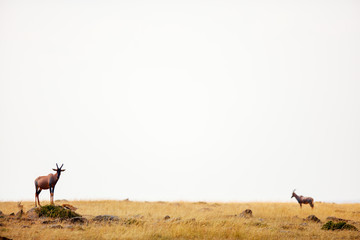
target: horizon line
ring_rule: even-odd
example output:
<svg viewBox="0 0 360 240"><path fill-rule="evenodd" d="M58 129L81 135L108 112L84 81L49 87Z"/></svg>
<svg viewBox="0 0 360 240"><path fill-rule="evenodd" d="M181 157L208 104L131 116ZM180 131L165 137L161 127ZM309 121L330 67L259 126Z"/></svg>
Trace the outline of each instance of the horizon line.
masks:
<svg viewBox="0 0 360 240"><path fill-rule="evenodd" d="M126 199L104 198L97 198L93 199L89 198L84 198L82 199L58 199L54 200L59 202L64 201L119 201L142 202L154 202L152 203L161 202L192 202L197 203L195 202L214 203L298 203L295 201L296 202L289 200L285 201L279 200L246 200L248 201L242 200L186 200L182 199L174 200L152 200L134 199L124 198ZM356 200L333 200L319 201L315 201L315 203L319 203L340 204L345 204L360 203L360 199ZM0 199L0 202L31 202L35 200L33 199L11 199L6 200L4 199Z"/></svg>

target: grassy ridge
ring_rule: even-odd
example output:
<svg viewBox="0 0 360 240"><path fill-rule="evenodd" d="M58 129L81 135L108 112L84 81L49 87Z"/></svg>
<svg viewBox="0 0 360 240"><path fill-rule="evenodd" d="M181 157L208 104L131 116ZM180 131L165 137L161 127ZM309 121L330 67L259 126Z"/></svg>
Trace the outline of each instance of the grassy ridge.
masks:
<svg viewBox="0 0 360 240"><path fill-rule="evenodd" d="M38 220L31 224L27 221L15 220L5 220L0 218L0 236L16 239L250 239L307 239L311 238L322 239L360 239L360 231L333 231L321 230L328 216L335 216L339 218L352 220L352 224L360 230L360 204L340 204L316 203L313 211L308 205L300 209L297 203L217 203L195 202L143 202L121 201L73 201L68 203L77 207L77 212L90 220L97 215L116 215L122 220L117 223L96 223L91 221L87 224L68 228L66 223L59 223L64 227L60 229L53 229L43 224ZM5 214L18 211L16 202L0 202L0 210ZM253 218L243 218L236 216L246 209L251 209L253 213ZM315 214L323 223L317 223L304 220L308 215ZM23 203L25 212L34 206L32 201ZM171 217L165 220L165 216Z"/></svg>

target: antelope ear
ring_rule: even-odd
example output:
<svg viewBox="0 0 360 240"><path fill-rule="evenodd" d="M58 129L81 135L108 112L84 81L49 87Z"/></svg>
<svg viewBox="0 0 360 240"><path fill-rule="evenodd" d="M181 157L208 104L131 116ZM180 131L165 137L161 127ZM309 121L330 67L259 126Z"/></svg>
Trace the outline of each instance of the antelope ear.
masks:
<svg viewBox="0 0 360 240"><path fill-rule="evenodd" d="M61 171L65 171L65 169L61 169Z"/></svg>
<svg viewBox="0 0 360 240"><path fill-rule="evenodd" d="M58 170L53 168L53 169L51 170L56 171Z"/></svg>

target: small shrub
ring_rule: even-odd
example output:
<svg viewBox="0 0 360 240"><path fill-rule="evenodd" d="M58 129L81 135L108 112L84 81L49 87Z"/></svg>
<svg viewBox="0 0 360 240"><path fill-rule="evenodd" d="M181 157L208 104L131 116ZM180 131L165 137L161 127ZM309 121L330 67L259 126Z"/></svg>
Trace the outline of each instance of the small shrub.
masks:
<svg viewBox="0 0 360 240"><path fill-rule="evenodd" d="M76 217L80 217L82 216L72 211L61 206L50 205L46 205L36 209L36 211L39 216L40 217L45 216L43 217L59 218L62 220Z"/></svg>
<svg viewBox="0 0 360 240"><path fill-rule="evenodd" d="M354 226L345 222L340 222L334 223L333 221L329 221L323 225L321 229L326 230L353 230L357 231L357 228Z"/></svg>

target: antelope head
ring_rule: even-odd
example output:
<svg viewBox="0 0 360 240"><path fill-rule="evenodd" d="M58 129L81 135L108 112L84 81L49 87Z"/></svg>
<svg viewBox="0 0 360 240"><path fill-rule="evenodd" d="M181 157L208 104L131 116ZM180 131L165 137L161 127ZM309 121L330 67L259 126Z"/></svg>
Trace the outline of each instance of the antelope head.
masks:
<svg viewBox="0 0 360 240"><path fill-rule="evenodd" d="M64 169L62 169L62 168L64 164L63 163L59 169L57 162L56 164L57 168L58 169L54 169L53 167L53 170L57 172L58 176L60 177L61 172L66 170Z"/></svg>
<svg viewBox="0 0 360 240"><path fill-rule="evenodd" d="M295 193L296 189L294 189L292 194L291 198L295 197Z"/></svg>

